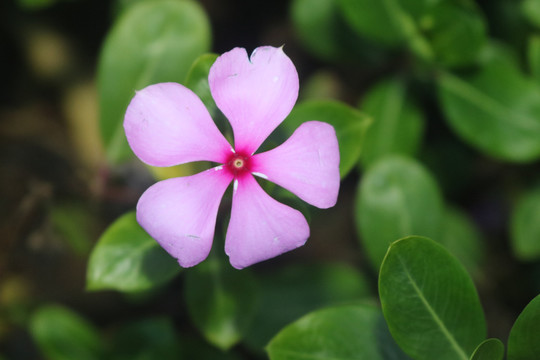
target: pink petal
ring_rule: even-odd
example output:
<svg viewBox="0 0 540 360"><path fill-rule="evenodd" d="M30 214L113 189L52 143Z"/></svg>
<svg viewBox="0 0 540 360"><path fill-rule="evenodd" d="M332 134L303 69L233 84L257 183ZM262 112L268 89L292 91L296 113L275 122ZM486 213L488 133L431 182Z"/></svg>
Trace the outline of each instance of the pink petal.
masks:
<svg viewBox="0 0 540 360"><path fill-rule="evenodd" d="M298 95L298 75L293 64L280 48L267 46L257 48L248 60L246 49L236 48L220 56L209 71L209 83L212 95L217 105L231 123L234 133L236 150L250 154L254 153L261 144L268 136L288 115L295 103Z"/></svg>
<svg viewBox="0 0 540 360"><path fill-rule="evenodd" d="M230 153L231 146L217 128L202 102L192 91L177 83L162 83L151 85L137 92L127 109L124 120L124 126L127 139L134 153L145 163L155 166L170 166L188 162L205 160L219 162L224 162L224 156Z"/></svg>
<svg viewBox="0 0 540 360"><path fill-rule="evenodd" d="M233 196L231 217L226 236L225 251L229 256L231 265L236 268L240 269L261 261L269 259L303 245L309 236L309 227L303 215L298 211L278 202L265 193L253 177L248 174L238 180Z"/></svg>
<svg viewBox="0 0 540 360"><path fill-rule="evenodd" d="M203 261L209 254L213 239L218 208L222 197L232 177L220 167L217 167L195 175L186 177L169 179L156 183L144 192L137 205L137 219L140 225L172 256L178 259L179 264L183 267L191 267Z"/></svg>
<svg viewBox="0 0 540 360"><path fill-rule="evenodd" d="M292 192L305 201L320 208L326 208L334 206L337 200L340 183L339 163L340 159L338 142L334 128L325 122L311 121L302 124L285 143L276 148L264 153L253 155L252 160L252 170L255 174L268 179Z"/></svg>

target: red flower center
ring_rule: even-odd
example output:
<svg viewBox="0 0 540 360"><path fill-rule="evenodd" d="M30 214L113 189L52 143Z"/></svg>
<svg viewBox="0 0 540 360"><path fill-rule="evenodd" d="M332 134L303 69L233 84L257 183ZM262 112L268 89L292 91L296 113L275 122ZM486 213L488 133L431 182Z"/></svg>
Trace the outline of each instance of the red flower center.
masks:
<svg viewBox="0 0 540 360"><path fill-rule="evenodd" d="M233 153L227 160L224 165L234 176L236 178L250 172L250 160L251 156L243 153Z"/></svg>

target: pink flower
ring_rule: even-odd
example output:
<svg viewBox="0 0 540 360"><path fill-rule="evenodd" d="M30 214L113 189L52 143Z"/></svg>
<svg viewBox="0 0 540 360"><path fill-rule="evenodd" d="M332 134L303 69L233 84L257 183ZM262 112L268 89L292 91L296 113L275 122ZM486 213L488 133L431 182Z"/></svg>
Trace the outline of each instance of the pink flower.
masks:
<svg viewBox="0 0 540 360"><path fill-rule="evenodd" d="M220 56L213 65L209 74L209 86L216 104L231 123L235 141L234 149L217 128L200 99L190 90L178 83L162 83L149 86L137 92L127 109L124 122L125 133L132 150L145 163L155 166L169 166L195 161L213 161L220 165L192 176L170 179L156 183L144 192L137 205L137 221L183 267L190 267L204 261L211 249L219 204L229 184L233 183L232 210L225 240L225 250L233 267L240 269L273 257L303 245L309 236L309 228L303 214L275 200L263 191L253 175L273 182L287 189L305 201L320 208L335 206L339 188L339 152L337 139L333 127L327 123L312 121L302 124L285 143L267 152L255 154L260 145L291 111L298 97L298 75L293 64L281 49L267 46L257 48L249 59L245 48L236 48Z"/></svg>

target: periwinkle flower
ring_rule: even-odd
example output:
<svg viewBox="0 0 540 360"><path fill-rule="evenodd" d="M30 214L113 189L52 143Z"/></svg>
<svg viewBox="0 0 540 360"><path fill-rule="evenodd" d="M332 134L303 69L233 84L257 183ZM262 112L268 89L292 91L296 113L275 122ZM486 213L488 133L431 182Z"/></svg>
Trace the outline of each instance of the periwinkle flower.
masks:
<svg viewBox="0 0 540 360"><path fill-rule="evenodd" d="M303 215L298 211L273 199L260 186L253 175L269 180L287 189L308 203L320 208L332 207L336 203L339 187L339 152L337 139L333 126L313 120L302 124L285 143L269 151L255 154L260 145L291 111L298 97L298 75L293 64L280 48L266 46L257 48L249 58L244 48L236 48L220 56L210 69L209 82L211 93L218 107L231 123L234 136L234 149L219 131L202 102L192 91L177 83L162 83L149 86L137 92L127 109L124 122L125 133L132 150L144 162L153 166L170 166L195 161L212 161L221 165L191 176L170 179L158 182L145 191L137 205L137 221L183 267L191 267L203 261L209 254L212 244L219 204L228 186L233 182L232 209L225 241L225 250L233 267L240 269L273 257L303 245L309 236L309 227Z"/></svg>

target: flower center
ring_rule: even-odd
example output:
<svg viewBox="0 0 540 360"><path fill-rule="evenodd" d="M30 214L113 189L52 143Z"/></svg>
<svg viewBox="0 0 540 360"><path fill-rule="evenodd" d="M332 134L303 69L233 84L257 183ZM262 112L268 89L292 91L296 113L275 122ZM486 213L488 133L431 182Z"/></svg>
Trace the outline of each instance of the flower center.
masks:
<svg viewBox="0 0 540 360"><path fill-rule="evenodd" d="M250 171L250 156L243 153L233 153L227 160L224 165L235 177L235 178L241 176L241 175Z"/></svg>
<svg viewBox="0 0 540 360"><path fill-rule="evenodd" d="M237 169L242 169L244 166L244 160L240 158L237 158L233 160L233 166Z"/></svg>

